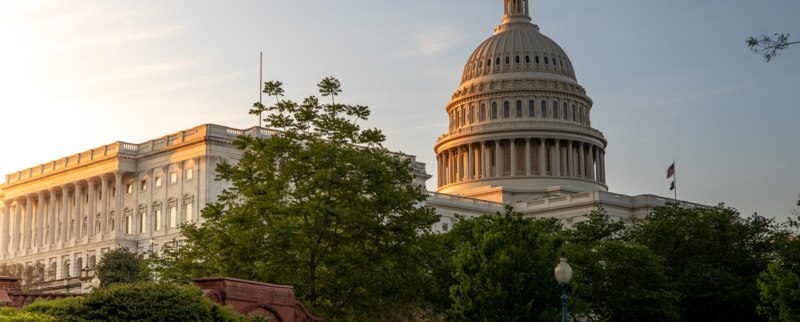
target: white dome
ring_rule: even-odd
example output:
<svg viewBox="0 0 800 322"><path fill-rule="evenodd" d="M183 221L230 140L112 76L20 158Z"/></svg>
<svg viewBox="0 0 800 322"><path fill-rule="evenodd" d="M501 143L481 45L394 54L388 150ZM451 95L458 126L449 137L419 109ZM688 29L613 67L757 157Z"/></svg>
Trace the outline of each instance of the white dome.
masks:
<svg viewBox="0 0 800 322"><path fill-rule="evenodd" d="M564 51L558 44L548 37L540 33L537 25L526 22L509 22L495 28L495 35L483 42L471 55L464 69L462 76L461 87L474 83L499 78L549 78L577 83L572 64Z"/></svg>

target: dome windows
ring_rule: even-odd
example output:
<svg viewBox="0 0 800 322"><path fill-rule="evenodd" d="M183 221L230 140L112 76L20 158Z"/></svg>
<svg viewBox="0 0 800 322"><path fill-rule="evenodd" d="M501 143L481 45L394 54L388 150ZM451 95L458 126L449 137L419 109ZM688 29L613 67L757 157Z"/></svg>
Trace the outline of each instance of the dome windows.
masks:
<svg viewBox="0 0 800 322"><path fill-rule="evenodd" d="M563 103L562 108L562 117L564 120L568 120L568 110L567 103Z"/></svg>
<svg viewBox="0 0 800 322"><path fill-rule="evenodd" d="M506 65L510 64L510 57L506 56L505 59L505 63Z"/></svg>
<svg viewBox="0 0 800 322"><path fill-rule="evenodd" d="M495 102L492 103L491 114L491 118L492 120L497 119L497 103Z"/></svg>
<svg viewBox="0 0 800 322"><path fill-rule="evenodd" d="M528 117L534 117L535 115L535 104L533 100L530 100L529 102L528 115L529 113Z"/></svg>
<svg viewBox="0 0 800 322"><path fill-rule="evenodd" d="M525 63L528 64L530 63L530 56L526 55L525 58Z"/></svg>
<svg viewBox="0 0 800 322"><path fill-rule="evenodd" d="M551 118L556 119L558 118L558 105L556 101L553 101L552 104L552 113Z"/></svg>
<svg viewBox="0 0 800 322"><path fill-rule="evenodd" d="M515 59L516 64L519 64L520 62L520 56L516 56Z"/></svg>
<svg viewBox="0 0 800 322"><path fill-rule="evenodd" d="M547 110L546 101L542 100L541 102L541 106L540 117L545 118L547 117Z"/></svg>
<svg viewBox="0 0 800 322"><path fill-rule="evenodd" d="M572 121L575 122L576 120L576 108L574 104L573 103L571 111L572 113Z"/></svg>
<svg viewBox="0 0 800 322"><path fill-rule="evenodd" d="M489 67L491 67L491 59L487 59L486 64L487 69Z"/></svg>
<svg viewBox="0 0 800 322"><path fill-rule="evenodd" d="M495 61L495 65L499 66L500 64L501 66L501 60L498 56Z"/></svg>
<svg viewBox="0 0 800 322"><path fill-rule="evenodd" d="M546 65L549 64L549 61L547 57L544 57L544 61Z"/></svg>
<svg viewBox="0 0 800 322"><path fill-rule="evenodd" d="M541 63L540 62L539 56L535 56L535 63L537 64Z"/></svg>
<svg viewBox="0 0 800 322"><path fill-rule="evenodd" d="M559 63L562 68L564 67L563 62L562 60L559 60Z"/></svg>
<svg viewBox="0 0 800 322"><path fill-rule="evenodd" d="M480 111L480 121L485 121L486 119L486 106L485 104L481 104Z"/></svg>
<svg viewBox="0 0 800 322"><path fill-rule="evenodd" d="M478 64L478 67L481 68L483 67L483 63L481 60Z"/></svg>
<svg viewBox="0 0 800 322"><path fill-rule="evenodd" d="M522 116L522 101L518 100L516 103L516 117L521 118Z"/></svg>
<svg viewBox="0 0 800 322"><path fill-rule="evenodd" d="M506 101L504 103L503 117L506 118L510 118L510 108L509 103L510 102Z"/></svg>

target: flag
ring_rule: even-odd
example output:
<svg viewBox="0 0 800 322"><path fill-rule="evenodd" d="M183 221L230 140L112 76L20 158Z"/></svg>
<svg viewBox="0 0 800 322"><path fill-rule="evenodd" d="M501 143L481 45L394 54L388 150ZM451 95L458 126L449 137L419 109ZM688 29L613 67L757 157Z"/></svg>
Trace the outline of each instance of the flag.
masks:
<svg viewBox="0 0 800 322"><path fill-rule="evenodd" d="M674 174L675 176L675 164L673 163L668 169L667 175L667 179L671 178Z"/></svg>
<svg viewBox="0 0 800 322"><path fill-rule="evenodd" d="M674 180L671 184L670 188L670 192L671 191L675 189L675 182Z"/></svg>

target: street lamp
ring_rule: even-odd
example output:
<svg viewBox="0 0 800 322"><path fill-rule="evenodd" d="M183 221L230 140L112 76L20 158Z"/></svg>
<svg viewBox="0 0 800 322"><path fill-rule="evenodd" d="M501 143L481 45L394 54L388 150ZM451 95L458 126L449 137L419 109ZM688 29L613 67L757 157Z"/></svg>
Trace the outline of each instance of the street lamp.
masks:
<svg viewBox="0 0 800 322"><path fill-rule="evenodd" d="M568 322L568 312L567 305L568 301L567 290L570 284L570 281L572 277L572 269L566 261L563 252L560 262L555 269L555 274L563 293L561 297L563 310L563 322Z"/></svg>

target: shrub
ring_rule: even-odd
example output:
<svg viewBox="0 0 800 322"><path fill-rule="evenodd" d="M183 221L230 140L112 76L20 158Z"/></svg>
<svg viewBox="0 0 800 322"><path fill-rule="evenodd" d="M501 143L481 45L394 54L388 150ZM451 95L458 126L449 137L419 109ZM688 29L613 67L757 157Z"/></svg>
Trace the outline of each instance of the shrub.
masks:
<svg viewBox="0 0 800 322"><path fill-rule="evenodd" d="M116 283L134 283L140 280L141 267L140 266L140 260L135 253L131 252L128 248L123 247L109 251L103 255L99 263L97 264L96 269L98 276L102 282L102 287L109 286Z"/></svg>
<svg viewBox="0 0 800 322"><path fill-rule="evenodd" d="M25 307L20 311L24 312L33 313L46 315L53 316L59 311L63 309L67 304L74 302L80 302L84 300L84 297L72 297L68 298L60 299L48 301L43 299L37 299L36 301ZM0 314L2 314L1 310Z"/></svg>

